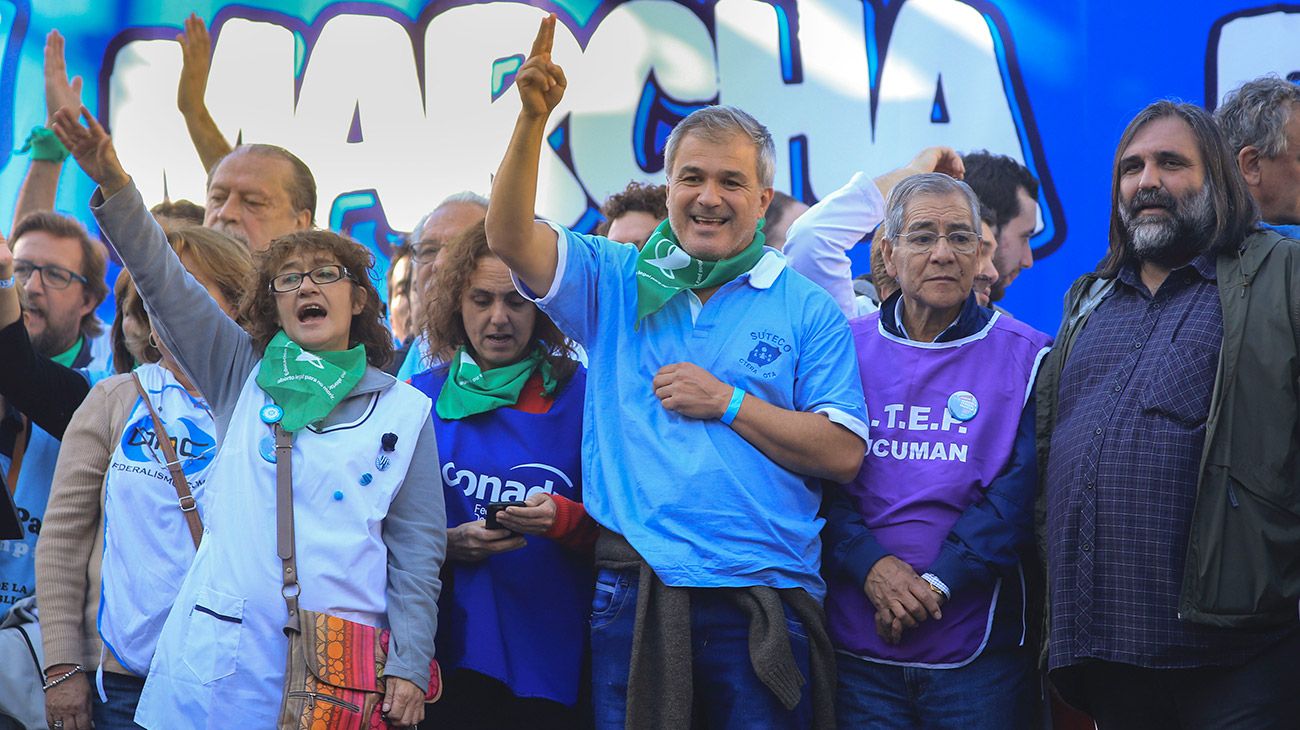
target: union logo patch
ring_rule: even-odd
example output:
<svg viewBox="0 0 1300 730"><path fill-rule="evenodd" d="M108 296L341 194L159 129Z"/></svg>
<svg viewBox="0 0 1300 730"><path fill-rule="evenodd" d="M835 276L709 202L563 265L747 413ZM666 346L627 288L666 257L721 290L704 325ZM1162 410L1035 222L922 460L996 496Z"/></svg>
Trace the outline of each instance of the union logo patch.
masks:
<svg viewBox="0 0 1300 730"><path fill-rule="evenodd" d="M759 342L750 352L747 359L752 363L761 367L768 365L775 361L781 354L781 350L774 346L765 342Z"/></svg>

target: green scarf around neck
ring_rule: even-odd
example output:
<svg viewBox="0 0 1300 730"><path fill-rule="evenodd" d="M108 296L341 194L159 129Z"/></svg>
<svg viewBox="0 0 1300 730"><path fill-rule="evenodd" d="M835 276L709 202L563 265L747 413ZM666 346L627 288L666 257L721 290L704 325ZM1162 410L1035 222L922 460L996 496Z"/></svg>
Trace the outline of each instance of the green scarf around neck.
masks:
<svg viewBox="0 0 1300 730"><path fill-rule="evenodd" d="M73 364L81 353L85 341L83 337L78 336L76 342L66 351L50 357L51 360L67 368L72 368Z"/></svg>
<svg viewBox="0 0 1300 730"><path fill-rule="evenodd" d="M557 385L550 362L545 358L541 346L535 347L531 353L516 363L483 371L463 345L451 359L448 375L436 400L435 409L439 417L445 420L457 420L473 415L516 404L524 386L535 371L540 370L543 380L543 391L547 396L555 392Z"/></svg>
<svg viewBox="0 0 1300 730"><path fill-rule="evenodd" d="M637 329L643 319L662 308L673 296L684 290L716 287L734 279L753 268L762 256L765 237L762 231L763 221L759 222L751 243L734 256L714 262L694 258L682 248L667 219L660 223L638 255L636 267L637 297Z"/></svg>
<svg viewBox="0 0 1300 730"><path fill-rule="evenodd" d="M367 365L365 347L359 344L349 350L311 352L305 350L280 330L267 345L255 381L284 411L280 426L287 431L294 432L327 416L352 390L362 378Z"/></svg>

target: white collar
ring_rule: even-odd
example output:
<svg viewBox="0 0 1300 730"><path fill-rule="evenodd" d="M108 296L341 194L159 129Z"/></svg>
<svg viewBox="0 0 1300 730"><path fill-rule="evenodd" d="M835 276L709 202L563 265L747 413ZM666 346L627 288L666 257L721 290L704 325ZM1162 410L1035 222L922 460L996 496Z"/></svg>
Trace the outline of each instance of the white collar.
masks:
<svg viewBox="0 0 1300 730"><path fill-rule="evenodd" d="M746 277L750 286L762 290L769 289L786 267L786 260L782 253L776 249L764 246L763 255L753 267L742 276Z"/></svg>

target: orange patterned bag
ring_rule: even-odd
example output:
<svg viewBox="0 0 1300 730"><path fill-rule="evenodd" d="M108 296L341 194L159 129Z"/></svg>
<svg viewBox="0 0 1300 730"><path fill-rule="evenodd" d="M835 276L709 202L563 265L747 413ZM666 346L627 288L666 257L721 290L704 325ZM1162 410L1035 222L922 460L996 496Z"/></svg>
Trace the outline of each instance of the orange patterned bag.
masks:
<svg viewBox="0 0 1300 730"><path fill-rule="evenodd" d="M389 632L326 614L302 610L300 614L301 633L290 633L290 647L284 697L278 725L281 730L385 730L389 727L382 715L382 700L385 687L383 672L386 659ZM441 679L436 659L430 667L430 685L426 693L426 703L435 701L441 696Z"/></svg>

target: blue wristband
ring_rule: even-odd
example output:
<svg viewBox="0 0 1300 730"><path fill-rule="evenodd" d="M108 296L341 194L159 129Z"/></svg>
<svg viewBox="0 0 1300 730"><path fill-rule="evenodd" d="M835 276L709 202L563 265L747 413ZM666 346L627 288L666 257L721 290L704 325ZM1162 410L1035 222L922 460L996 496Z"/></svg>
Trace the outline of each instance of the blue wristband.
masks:
<svg viewBox="0 0 1300 730"><path fill-rule="evenodd" d="M732 424L740 409L743 400L746 394L744 390L736 387L733 391L729 404L725 412L720 416L719 420L723 423L729 426Z"/></svg>

